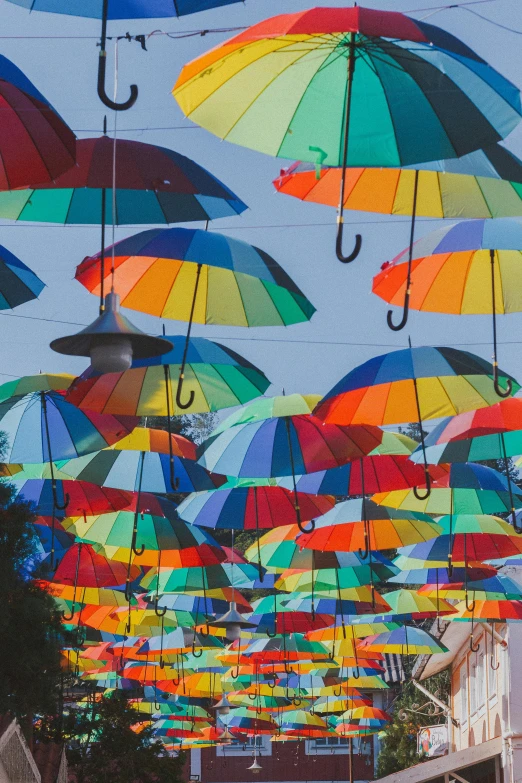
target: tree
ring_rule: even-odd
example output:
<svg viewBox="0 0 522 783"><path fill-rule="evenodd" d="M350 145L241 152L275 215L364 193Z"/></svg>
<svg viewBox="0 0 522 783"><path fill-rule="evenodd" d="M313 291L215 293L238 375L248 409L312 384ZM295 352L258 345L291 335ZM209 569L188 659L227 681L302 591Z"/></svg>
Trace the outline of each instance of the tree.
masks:
<svg viewBox="0 0 522 783"><path fill-rule="evenodd" d="M68 761L78 783L181 783L184 760L183 753L175 758L168 755L162 743L153 739L153 729L148 725L140 726L140 716L128 702L124 692L116 691L109 696L103 696L94 701L92 708L77 709L71 710L67 722Z"/></svg>
<svg viewBox="0 0 522 783"><path fill-rule="evenodd" d="M377 764L377 774L378 778L406 769L423 760L417 753L417 733L421 727L446 722L444 713L428 714L434 709L429 705L434 704L421 695L411 682L407 680L393 706L393 721L386 727ZM450 696L450 683L448 670L428 679L424 684L428 689L444 702L448 703ZM419 703L424 706L419 708Z"/></svg>
<svg viewBox="0 0 522 783"><path fill-rule="evenodd" d="M0 482L0 603L2 610L0 617L0 713L8 712L16 716L31 731L33 714L56 715L59 709L61 675L60 650L64 642L59 613L51 596L31 580L33 574L37 547L33 525L35 516L29 504L13 501L13 490L8 483Z"/></svg>

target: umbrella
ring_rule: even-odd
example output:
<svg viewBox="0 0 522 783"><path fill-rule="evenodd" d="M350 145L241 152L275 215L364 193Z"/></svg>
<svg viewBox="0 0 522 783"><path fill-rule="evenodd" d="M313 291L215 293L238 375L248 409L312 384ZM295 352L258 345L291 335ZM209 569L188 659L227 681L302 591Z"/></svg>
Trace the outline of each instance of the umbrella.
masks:
<svg viewBox="0 0 522 783"><path fill-rule="evenodd" d="M450 619L453 621L477 621L493 623L499 622L522 621L522 601L518 600L508 600L478 599L472 603L474 604L471 611L465 600L456 604L455 609L457 614ZM470 643L473 644L473 636L470 636Z"/></svg>
<svg viewBox="0 0 522 783"><path fill-rule="evenodd" d="M159 17L179 17L193 13L227 5L239 0L176 0L175 4L167 0L156 0L152 6L148 0L99 0L89 0L73 6L66 0L31 0L30 11L35 10L97 19L101 19L101 35L98 74L98 94L101 101L110 109L120 111L130 109L137 100L138 90L137 85L131 85L129 98L124 103L118 103L110 99L106 92L105 81L107 58L106 54L107 21L112 20L152 18ZM26 0L8 0L16 5L28 8ZM142 48L146 49L144 36L136 36L136 40L142 42Z"/></svg>
<svg viewBox="0 0 522 783"><path fill-rule="evenodd" d="M437 653L445 653L449 650L437 640L429 633L419 628L404 625L406 626L387 632L373 636L369 636L360 642L361 650L371 650L384 653L389 653L403 655L420 655L425 654L429 655Z"/></svg>
<svg viewBox="0 0 522 783"><path fill-rule="evenodd" d="M175 569L163 568L151 568L143 578L140 585L147 590L155 590L159 593L191 593L223 587L247 587L256 580L258 572L256 568L249 564L235 564L224 563L203 568L179 568Z"/></svg>
<svg viewBox="0 0 522 783"><path fill-rule="evenodd" d="M36 550L32 557L36 560L43 563L48 560L53 570L57 560L62 558L65 553L74 544L74 538L60 528L55 528L54 532L48 527L37 524L34 524L33 528L34 534L34 541L36 545Z"/></svg>
<svg viewBox="0 0 522 783"><path fill-rule="evenodd" d="M299 394L283 394L270 397L261 397L238 409L230 414L213 430L212 435L216 435L237 425L256 422L271 418L287 418L293 416L310 414L322 397L316 394L303 395Z"/></svg>
<svg viewBox="0 0 522 783"><path fill-rule="evenodd" d="M36 299L46 286L29 267L28 267L6 248L0 245L0 310L12 309L26 302Z"/></svg>
<svg viewBox="0 0 522 783"><path fill-rule="evenodd" d="M439 518L438 522L445 531L438 538L422 543L398 549L399 557L394 560L394 566L401 569L436 568L446 568L448 560L448 554L451 553L450 572L452 566L481 568L484 560L520 555L522 542L514 533L512 527L501 519L491 516L455 515L451 521L449 516ZM461 532L455 534L455 523ZM492 532L485 532L489 527ZM470 532L474 528L476 532Z"/></svg>
<svg viewBox="0 0 522 783"><path fill-rule="evenodd" d="M120 294L123 306L154 315L189 321L183 353L176 360L180 365L176 402L180 409L191 408L195 394L190 394L188 403L180 400L193 322L242 326L277 326L309 321L316 310L278 263L263 251L244 242L215 233L196 229L173 228L148 230L123 240L107 250L112 253L111 269L106 271L102 254L84 260L77 269L76 277L89 291L102 293L104 277L110 275L112 289ZM164 295L158 297L158 283Z"/></svg>
<svg viewBox="0 0 522 783"><path fill-rule="evenodd" d="M219 490L195 493L187 497L178 508L178 512L181 517L192 524L217 529L248 530L274 529L296 521L295 497L289 490L275 486L231 486L223 485ZM298 491L297 496L301 519L306 521L324 513L333 506L333 499L327 496L317 498Z"/></svg>
<svg viewBox="0 0 522 783"><path fill-rule="evenodd" d="M433 514L486 514L510 512L513 506L522 506L522 490L505 476L492 468L474 463L457 463L450 465L448 473L431 484L431 492L428 498L419 500L410 489L379 493L373 496L372 500L377 503L400 510L408 510Z"/></svg>
<svg viewBox="0 0 522 783"><path fill-rule="evenodd" d="M522 600L522 588L520 584L507 576L501 573L497 575L483 580L467 582L467 590L473 594L473 598L477 600ZM455 599L464 599L466 596L462 585L449 583L438 585L438 592L442 597L450 600ZM435 586L428 584L424 584L418 591L418 596L432 596L436 590Z"/></svg>
<svg viewBox="0 0 522 783"><path fill-rule="evenodd" d="M340 600L336 597L327 597L310 593L293 593L282 597L286 611L304 612L331 615L335 617L346 616L353 616L370 614L375 611L371 603L365 604L358 602L344 599ZM381 596L379 606L383 607L382 611L387 611L387 601Z"/></svg>
<svg viewBox="0 0 522 783"><path fill-rule="evenodd" d="M247 29L184 67L172 92L187 117L223 139L276 156L305 160L321 165L342 166L336 255L344 262L352 261L360 249L360 236L353 253L346 257L342 254L342 226L347 165L395 167L430 160L458 157L498 141L509 133L520 119L520 93L490 67L467 46L443 30L399 13L357 8L316 8L270 18Z"/></svg>
<svg viewBox="0 0 522 783"><path fill-rule="evenodd" d="M387 550L435 538L442 531L429 516L420 513L393 509L378 505L369 500L358 500L354 499L339 503L321 517L315 520L315 531L299 535L297 542L298 546L324 551L358 551L363 560L368 558L372 550Z"/></svg>
<svg viewBox="0 0 522 783"><path fill-rule="evenodd" d="M67 170L74 166L76 157L76 140L74 134L47 100L17 66L5 57L0 56L0 102L2 120L0 124L0 186L2 190L26 187L33 180L40 182L49 182Z"/></svg>
<svg viewBox="0 0 522 783"><path fill-rule="evenodd" d="M384 600L374 590L367 587L373 582L384 581L396 571L389 561L375 552L371 564L364 564L364 560L357 554L353 552L344 554L350 556L345 559L354 565L346 565L342 568L324 568L305 571L284 571L275 584L276 588L290 592L294 591L320 594L328 596L336 595L339 600L353 600L366 602L373 601L372 595L375 595L375 600Z"/></svg>
<svg viewBox="0 0 522 783"><path fill-rule="evenodd" d="M493 378L502 377L498 382L504 387L511 381L514 393L520 386L502 371L498 371L483 359L470 353L447 347L413 347L407 349L389 353L373 358L351 371L328 392L316 409L316 415L327 422L345 425L362 422L380 425L415 421L419 423L421 440L420 447L423 457L427 490L426 495L430 494L431 484L422 420L456 414L489 406L497 402L496 384L491 382Z"/></svg>
<svg viewBox="0 0 522 783"><path fill-rule="evenodd" d="M509 397L510 383L503 389L498 382L496 313L522 312L522 299L516 295L522 281L519 269L522 250L522 218L499 218L495 220L476 220L464 221L435 231L416 242L411 250L401 253L374 278L373 291L387 302L398 305L404 298L404 319L409 309L465 315L470 314L492 314L493 343L493 364L495 389L499 397ZM407 252L409 261L404 260Z"/></svg>
<svg viewBox="0 0 522 783"><path fill-rule="evenodd" d="M56 507L51 480L33 478L23 479L10 480L10 486L14 488L16 497L20 500L34 504L39 515L43 517L50 517L54 516L58 519L69 517L93 515L124 509L130 505L132 498L130 493L114 489L104 488L88 482L67 480L56 480L54 489L58 501L58 508Z"/></svg>
<svg viewBox="0 0 522 783"><path fill-rule="evenodd" d="M397 575L392 577L388 581L389 583L412 584L416 585L421 584L451 583L462 584L466 578L470 581L485 579L495 575L497 571L494 567L481 564L468 567L453 565L451 575L447 568L428 565L429 561L426 563L426 567L407 565L407 557L399 555L397 559L397 566L401 569Z"/></svg>
<svg viewBox="0 0 522 783"><path fill-rule="evenodd" d="M99 587L116 586L124 584L127 570L122 564L109 560L98 553L88 544L80 542L71 547L64 555L53 576L53 582L65 585L74 585L81 587ZM132 567L131 576L135 579L139 573L138 567Z"/></svg>
<svg viewBox="0 0 522 783"><path fill-rule="evenodd" d="M334 620L334 616L309 611L297 611L286 606L285 596L277 593L272 596L266 596L255 601L252 606L252 613L246 617L255 627L255 631L259 633L266 633L271 636L283 633L305 633L314 628L320 628L331 624Z"/></svg>
<svg viewBox="0 0 522 783"><path fill-rule="evenodd" d="M389 612L375 616L375 622L385 622L389 620L396 621L421 620L443 616L452 615L455 611L453 606L443 599L453 597L448 593L443 592L443 588L439 591L430 585L428 590L421 588L418 593L414 590L401 589L386 593L386 600L391 608ZM368 617L369 622L373 621Z"/></svg>

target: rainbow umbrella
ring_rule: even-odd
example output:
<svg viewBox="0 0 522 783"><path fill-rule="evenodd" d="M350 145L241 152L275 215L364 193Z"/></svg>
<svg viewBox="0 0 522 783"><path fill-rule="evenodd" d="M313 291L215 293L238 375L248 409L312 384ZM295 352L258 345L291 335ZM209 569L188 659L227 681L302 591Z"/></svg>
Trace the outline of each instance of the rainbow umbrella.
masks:
<svg viewBox="0 0 522 783"><path fill-rule="evenodd" d="M472 609L468 606L467 601L458 602L455 607L456 613L451 619L453 621L489 622L490 623L501 622L522 621L522 601L518 600L498 600L488 599L482 600L477 598L473 603ZM473 644L473 631L470 638L470 643Z"/></svg>
<svg viewBox="0 0 522 783"><path fill-rule="evenodd" d="M370 500L358 500L354 499L339 503L321 517L315 520L315 530L299 535L296 543L301 547L324 551L358 551L363 559L369 558L371 550L387 550L428 540L437 537L441 530L428 515L417 512L396 510L375 504Z"/></svg>
<svg viewBox="0 0 522 783"><path fill-rule="evenodd" d="M451 520L449 516L439 518L438 522L445 532L437 538L427 542L402 548L398 552L398 557L394 561L394 567L401 569L436 568L443 568L447 567L449 553L451 553L450 572L452 566L482 568L484 560L520 555L522 543L507 523L500 519L488 515L486 524L493 532L487 533L479 522L472 534L465 520L481 518L470 515L457 515ZM461 532L455 534L455 521L463 518L463 522L458 522Z"/></svg>
<svg viewBox="0 0 522 783"><path fill-rule="evenodd" d="M38 514L42 517L50 517L55 516L57 520L72 516L87 516L125 509L132 503L132 497L130 493L114 489L103 488L89 482L56 479L54 488L50 479L25 478L17 478L10 481L10 485L14 490L14 496L19 500L33 504ZM58 500L58 508L56 507L55 496Z"/></svg>
<svg viewBox="0 0 522 783"><path fill-rule="evenodd" d="M401 554L393 562L401 569L397 575L390 578L388 583L411 584L415 585L422 584L448 583L461 584L467 579L471 581L489 578L497 573L496 568L484 564L469 566L453 565L451 575L447 568L428 565L430 561L426 561L426 567L408 565L409 558Z"/></svg>
<svg viewBox="0 0 522 783"><path fill-rule="evenodd" d="M159 593L191 593L229 586L240 587L248 587L255 581L258 573L257 568L249 564L223 563L203 568L179 568L175 569L163 568L151 568L140 582L141 586L148 591L155 590Z"/></svg>
<svg viewBox="0 0 522 783"><path fill-rule="evenodd" d="M39 278L35 273L6 248L0 245L0 310L12 309L26 302L36 299L46 286Z"/></svg>
<svg viewBox="0 0 522 783"><path fill-rule="evenodd" d="M90 367L80 376L69 390L67 399L78 407L99 412L147 416L177 415L181 412L177 400L176 387L183 363L185 336L166 336L173 346L171 351L153 359L135 360L130 369L121 373L95 374ZM200 337L191 337L185 356L184 375L184 384L191 398L190 413L204 413L243 404L266 391L271 383L262 372L247 360L227 347ZM165 372L168 367L169 378L166 383ZM171 381L171 377L177 379L175 384Z"/></svg>
<svg viewBox="0 0 522 783"><path fill-rule="evenodd" d="M272 596L266 596L254 602L252 606L253 611L247 617L248 621L253 624L256 633L266 633L270 635L296 633L305 633L314 628L321 628L334 622L334 617L330 615L307 611L300 612L287 608L285 602L285 596L276 593Z"/></svg>
<svg viewBox="0 0 522 783"><path fill-rule="evenodd" d="M395 569L389 561L375 553L371 565L361 564L362 560L354 553L345 553L352 556L351 562L359 564L340 568L325 568L306 571L298 571L290 570L283 572L275 584L276 589L292 592L302 592L318 594L328 597L337 597L340 601L351 600L367 603L380 602L384 600L371 585L380 581L385 581L387 577L395 573Z"/></svg>
<svg viewBox="0 0 522 783"><path fill-rule="evenodd" d="M266 713L254 714L246 707L239 707L231 713L220 718L226 727L230 729L235 729L257 735L270 734L277 732L278 726L271 714Z"/></svg>
<svg viewBox="0 0 522 783"><path fill-rule="evenodd" d="M431 492L428 498L418 500L413 491L407 489L380 493L373 496L372 500L377 503L400 510L408 510L433 514L486 514L510 512L513 506L522 506L522 490L504 475L489 467L474 463L456 463L449 466L449 472L431 484Z"/></svg>
<svg viewBox="0 0 522 783"><path fill-rule="evenodd" d="M360 642L360 646L362 650L373 651L403 655L416 655L442 653L448 652L448 649L437 640L430 634L422 629L404 625L403 627L387 632L373 636L369 636Z"/></svg>
<svg viewBox="0 0 522 783"><path fill-rule="evenodd" d="M354 252L346 258L342 253L342 226L346 169L348 165L394 167L429 160L458 157L495 142L507 135L520 119L519 91L495 72L467 46L443 30L399 13L356 8L317 8L273 17L257 24L184 66L172 93L186 116L221 138L274 156L305 160L329 166L342 166L337 254L342 261L351 261L360 248L360 237Z"/></svg>
<svg viewBox="0 0 522 783"><path fill-rule="evenodd" d="M52 528L36 524L33 526L34 536L33 540L36 546L36 551L32 557L37 561L44 563L48 560L54 569L56 561L61 559L74 543L74 538L60 528L55 528L53 533Z"/></svg>
<svg viewBox="0 0 522 783"><path fill-rule="evenodd" d="M501 573L497 575L483 580L467 582L467 591L472 594L474 600L513 600L517 601L522 599L522 586L517 582ZM438 593L442 598L449 599L461 599L465 598L463 586L449 583L447 584L442 583L438 585ZM427 584L418 589L418 596L433 596L435 589L434 585Z"/></svg>
<svg viewBox="0 0 522 783"><path fill-rule="evenodd" d="M282 596L282 602L286 611L304 612L312 614L315 612L320 615L334 616L335 618L343 616L353 616L370 614L374 612L374 608L371 603L367 604L356 601L352 601L345 599L340 600L336 597L327 597L323 595L315 595L312 593L294 593ZM387 611L386 607L388 604L381 595L381 604L383 611ZM377 601L375 605L379 605Z"/></svg>
<svg viewBox="0 0 522 783"><path fill-rule="evenodd" d="M421 620L454 614L455 608L444 599L453 597L448 593L444 593L442 589L438 591L430 585L428 591L423 588L418 592L414 590L401 589L386 593L386 600L391 608L387 613L376 615L374 619L368 618L368 622L374 622L400 621Z"/></svg>
<svg viewBox="0 0 522 783"><path fill-rule="evenodd" d="M499 384L504 388L511 381L510 389L515 392L520 388L516 381L505 373L493 368L491 364L473 354L446 347L422 347L396 351L373 358L351 371L328 392L316 409L316 415L327 422L345 425L363 422L381 425L415 421L419 423L426 483L429 496L431 484L422 423L424 419L438 418L490 406L498 401L496 390ZM497 385L492 383L494 376L498 381Z"/></svg>
<svg viewBox="0 0 522 783"><path fill-rule="evenodd" d="M261 397L234 411L218 424L211 434L216 435L237 425L262 421L271 418L285 418L293 416L310 414L322 397L316 394L301 395L296 393L289 395L284 394L271 397Z"/></svg>
<svg viewBox="0 0 522 783"><path fill-rule="evenodd" d="M491 313L493 330L493 361L495 389L500 397L508 397L510 390L509 382L505 390L498 382L496 313L502 314L522 311L522 299L516 295L522 281L522 277L519 271L522 248L522 218L499 218L495 220L475 220L465 221L437 230L419 240L408 250L400 254L374 278L372 291L391 304L404 303L404 318L407 319L408 308L431 312L441 312L462 315Z"/></svg>
<svg viewBox="0 0 522 783"><path fill-rule="evenodd" d="M331 732L326 723L320 716L304 710L294 710L296 711L283 713L276 721L284 734L297 734L303 737L312 737L329 736Z"/></svg>
<svg viewBox="0 0 522 783"><path fill-rule="evenodd" d="M80 542L72 546L66 551L53 576L53 580L55 583L80 587L112 587L125 584L127 569L120 563L111 561L94 551L90 545ZM136 578L140 572L138 568L132 567L131 574L132 578Z"/></svg>

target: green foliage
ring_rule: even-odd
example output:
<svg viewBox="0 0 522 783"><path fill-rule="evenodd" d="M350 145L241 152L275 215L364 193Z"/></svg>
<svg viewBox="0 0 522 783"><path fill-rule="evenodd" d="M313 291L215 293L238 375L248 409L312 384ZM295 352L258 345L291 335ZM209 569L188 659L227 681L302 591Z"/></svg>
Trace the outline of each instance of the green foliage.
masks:
<svg viewBox="0 0 522 783"><path fill-rule="evenodd" d="M444 714L437 715L429 714L433 708L427 705L434 704L419 692L411 682L407 681L403 686L400 694L393 705L393 721L386 727L385 736L382 741L377 766L377 778L397 772L419 763L422 759L417 752L417 733L420 728L445 722ZM450 693L450 683L448 670L426 680L423 684L427 689L445 703L449 703Z"/></svg>
<svg viewBox="0 0 522 783"><path fill-rule="evenodd" d="M132 730L142 719L120 690L82 709L75 709L68 715L65 728L67 744L67 753L69 764L79 783L181 783L184 760L183 754L176 758L169 756L161 742L153 740L151 726L139 727L139 731Z"/></svg>
<svg viewBox="0 0 522 783"><path fill-rule="evenodd" d="M213 412L201 413L171 417L171 431L175 434L180 434L192 440L198 445L208 438L218 423L218 418L217 414ZM140 425L145 427L166 430L167 426L165 416L149 416L141 418Z"/></svg>
<svg viewBox="0 0 522 783"><path fill-rule="evenodd" d="M2 673L0 680L0 713L10 712L22 721L36 713L54 716L58 710L61 675L60 664L60 650L63 640L59 613L51 596L29 580L36 550L36 542L32 524L35 515L26 503L12 502L12 490L8 484L1 482L0 487L0 603L2 610L0 617L0 669Z"/></svg>

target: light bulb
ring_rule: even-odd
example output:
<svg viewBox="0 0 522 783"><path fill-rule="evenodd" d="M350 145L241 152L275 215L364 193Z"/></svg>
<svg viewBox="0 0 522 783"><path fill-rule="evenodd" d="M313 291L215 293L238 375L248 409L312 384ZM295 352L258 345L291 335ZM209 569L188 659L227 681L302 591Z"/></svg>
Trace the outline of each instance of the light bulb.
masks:
<svg viewBox="0 0 522 783"><path fill-rule="evenodd" d="M235 641L239 639L241 635L241 626L235 622L231 624L226 626L226 638L231 641Z"/></svg>
<svg viewBox="0 0 522 783"><path fill-rule="evenodd" d="M112 335L92 345L90 350L91 366L94 371L100 373L122 372L129 369L132 363L133 352L131 340L125 335Z"/></svg>

